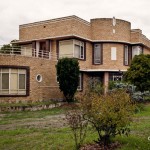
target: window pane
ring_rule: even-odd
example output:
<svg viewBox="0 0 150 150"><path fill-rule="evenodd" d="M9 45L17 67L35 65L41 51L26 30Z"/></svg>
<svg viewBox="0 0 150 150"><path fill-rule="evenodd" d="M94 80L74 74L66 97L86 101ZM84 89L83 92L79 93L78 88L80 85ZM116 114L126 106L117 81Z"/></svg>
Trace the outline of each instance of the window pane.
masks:
<svg viewBox="0 0 150 150"><path fill-rule="evenodd" d="M9 89L9 73L2 73L2 89Z"/></svg>
<svg viewBox="0 0 150 150"><path fill-rule="evenodd" d="M25 74L19 74L19 89L25 89Z"/></svg>
<svg viewBox="0 0 150 150"><path fill-rule="evenodd" d="M84 57L84 50L83 46L81 46L80 57L82 60Z"/></svg>
<svg viewBox="0 0 150 150"><path fill-rule="evenodd" d="M78 87L77 89L79 90L82 90L82 76L80 72L79 76Z"/></svg>
<svg viewBox="0 0 150 150"><path fill-rule="evenodd" d="M125 65L128 65L128 46L126 44L125 49L125 55L124 53L125 57L124 55L125 59L124 57L125 61L124 59Z"/></svg>
<svg viewBox="0 0 150 150"><path fill-rule="evenodd" d="M111 60L117 60L117 51L116 47L111 47Z"/></svg>
<svg viewBox="0 0 150 150"><path fill-rule="evenodd" d="M95 44L94 47L94 64L100 64L101 62L101 45L99 44Z"/></svg>
<svg viewBox="0 0 150 150"><path fill-rule="evenodd" d="M68 41L63 41L59 42L59 55L60 59L62 57L73 57L73 40L66 40Z"/></svg>
<svg viewBox="0 0 150 150"><path fill-rule="evenodd" d="M9 69L2 69L2 72L5 73L9 73Z"/></svg>
<svg viewBox="0 0 150 150"><path fill-rule="evenodd" d="M10 75L10 94L17 94L18 92L17 93L18 89L18 74L17 73L13 73L11 74ZM15 69L14 70L15 72Z"/></svg>
<svg viewBox="0 0 150 150"><path fill-rule="evenodd" d="M135 55L140 55L142 52L142 47L140 46L133 46L132 49L132 57L133 59Z"/></svg>
<svg viewBox="0 0 150 150"><path fill-rule="evenodd" d="M76 58L80 58L80 46L79 45L75 45L74 50L74 57Z"/></svg>
<svg viewBox="0 0 150 150"><path fill-rule="evenodd" d="M11 73L18 73L18 69L11 69Z"/></svg>

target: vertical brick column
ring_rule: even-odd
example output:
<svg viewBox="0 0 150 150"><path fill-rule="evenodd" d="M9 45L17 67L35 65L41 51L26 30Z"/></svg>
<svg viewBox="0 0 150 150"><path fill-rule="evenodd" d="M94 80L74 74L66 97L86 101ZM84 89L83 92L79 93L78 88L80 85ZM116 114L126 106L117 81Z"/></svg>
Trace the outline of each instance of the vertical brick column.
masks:
<svg viewBox="0 0 150 150"><path fill-rule="evenodd" d="M105 95L108 90L109 78L109 74L110 73L106 72L104 74L104 91Z"/></svg>

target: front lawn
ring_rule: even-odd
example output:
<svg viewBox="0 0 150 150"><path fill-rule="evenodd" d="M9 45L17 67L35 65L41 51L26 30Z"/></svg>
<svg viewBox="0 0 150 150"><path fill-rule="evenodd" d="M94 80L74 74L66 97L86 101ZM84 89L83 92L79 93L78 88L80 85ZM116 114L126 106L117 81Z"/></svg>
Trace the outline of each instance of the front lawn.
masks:
<svg viewBox="0 0 150 150"><path fill-rule="evenodd" d="M0 113L0 149L5 150L26 150L30 149L35 150L42 150L40 149L47 150L74 150L74 142L71 131L67 125L65 119L65 115L66 107L59 107L61 108L56 108L49 110L44 110L32 112L26 111L27 112L22 112ZM150 150L150 141L147 140L150 135L150 104L146 105L144 110L134 115L134 121L131 126L131 133L128 138L124 136L122 137L119 136L114 139L120 142L122 146L117 150ZM87 137L85 141L85 144L91 143L97 139L97 134L92 130L94 129L89 128Z"/></svg>

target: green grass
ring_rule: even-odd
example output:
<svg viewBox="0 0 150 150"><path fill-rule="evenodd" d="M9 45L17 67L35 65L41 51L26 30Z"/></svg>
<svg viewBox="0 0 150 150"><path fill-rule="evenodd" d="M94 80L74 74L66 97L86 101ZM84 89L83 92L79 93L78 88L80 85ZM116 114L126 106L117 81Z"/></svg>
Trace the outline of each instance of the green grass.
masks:
<svg viewBox="0 0 150 150"><path fill-rule="evenodd" d="M23 126L22 127L18 127L10 129L4 130L0 130L0 150L29 150L27 149L36 150L74 150L74 141L73 139L71 130L66 126L62 128L56 128L58 127L52 128L53 127L42 128ZM113 140L116 140L120 142L122 147L117 150L150 150L150 141L148 141L148 136L150 136L150 104L146 105L143 111L137 113L134 117L134 121L131 125L131 133L129 137L123 136L118 136ZM66 109L66 108L61 107L63 108L55 108L50 110L46 110L31 112L28 111L24 112L19 112L5 113L1 114L0 119L0 125L9 125L14 124L18 121L20 120L24 121L25 119L29 119L34 120L38 118L44 118L48 116L65 113ZM85 140L84 144L90 143L94 143L92 141L97 139L97 133L90 129L88 131L87 137Z"/></svg>
<svg viewBox="0 0 150 150"><path fill-rule="evenodd" d="M34 112L28 111L17 112L13 112L9 113L11 112L1 113L5 115L1 118L0 125L5 124L9 124L13 121L32 118L34 119L35 118L42 118L49 115L54 115L58 114L65 113L66 109L60 107L58 108L54 108L50 110L46 110L32 111Z"/></svg>

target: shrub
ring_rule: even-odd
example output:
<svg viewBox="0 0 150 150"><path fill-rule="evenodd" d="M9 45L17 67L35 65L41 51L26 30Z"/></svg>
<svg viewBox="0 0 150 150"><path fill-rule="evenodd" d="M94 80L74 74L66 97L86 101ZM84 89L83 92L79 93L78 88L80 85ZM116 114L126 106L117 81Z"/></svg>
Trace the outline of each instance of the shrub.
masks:
<svg viewBox="0 0 150 150"><path fill-rule="evenodd" d="M66 115L66 118L69 125L72 131L74 137L75 145L76 150L79 150L81 146L82 145L84 140L86 136L86 134L88 123L85 119L84 121L83 114L81 111L77 110L71 110L73 111L68 111Z"/></svg>
<svg viewBox="0 0 150 150"><path fill-rule="evenodd" d="M73 101L74 95L76 91L78 86L79 74L79 64L77 59L73 58L61 58L63 59L59 59L57 65L56 64L57 74L57 79L59 83L59 87L60 89L63 93L65 97L67 102L69 102Z"/></svg>
<svg viewBox="0 0 150 150"><path fill-rule="evenodd" d="M86 115L85 114L84 119L88 120L90 122L97 132L99 137L97 141L96 142L105 146L109 144L111 142L111 138L122 134L128 135L129 131L129 126L131 121L132 115L134 112L134 106L131 101L129 96L126 92L126 91L119 89L106 94L107 95L98 95L95 93L87 93L81 101L81 106Z"/></svg>

